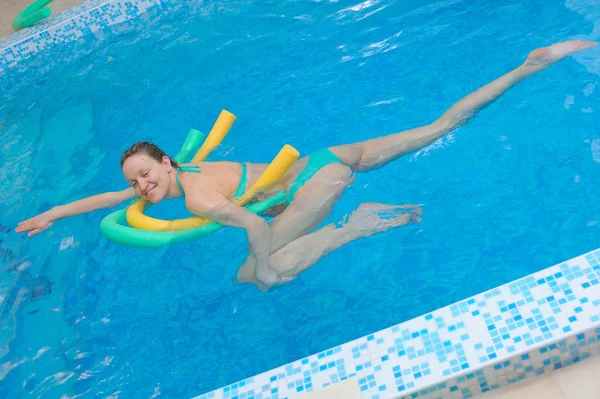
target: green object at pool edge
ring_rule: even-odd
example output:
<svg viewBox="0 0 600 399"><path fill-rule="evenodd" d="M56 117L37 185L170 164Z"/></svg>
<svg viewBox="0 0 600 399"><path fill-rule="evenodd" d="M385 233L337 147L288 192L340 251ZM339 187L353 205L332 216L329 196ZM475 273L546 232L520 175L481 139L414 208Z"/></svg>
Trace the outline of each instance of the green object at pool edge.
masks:
<svg viewBox="0 0 600 399"><path fill-rule="evenodd" d="M26 8L14 18L12 22L12 26L15 30L19 30L27 27L31 27L38 22L50 16L51 14L51 10L45 6L53 0L35 0L31 5Z"/></svg>

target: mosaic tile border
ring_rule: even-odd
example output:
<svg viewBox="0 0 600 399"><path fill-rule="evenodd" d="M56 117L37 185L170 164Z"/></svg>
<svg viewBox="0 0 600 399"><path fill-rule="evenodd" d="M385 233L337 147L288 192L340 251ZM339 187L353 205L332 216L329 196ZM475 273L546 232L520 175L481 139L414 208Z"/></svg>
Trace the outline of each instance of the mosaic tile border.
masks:
<svg viewBox="0 0 600 399"><path fill-rule="evenodd" d="M30 28L21 30L0 41L0 77L8 68L13 68L20 62L41 51L47 51L52 47L74 41L107 27L136 17L147 12L151 8L164 2L166 0L87 0L86 2L47 19Z"/></svg>
<svg viewBox="0 0 600 399"><path fill-rule="evenodd" d="M600 249L586 254L411 320L200 396L194 399L278 399L293 398L302 393L317 390L350 378L357 378L363 398L376 399L399 398L466 398L574 363L600 353Z"/></svg>

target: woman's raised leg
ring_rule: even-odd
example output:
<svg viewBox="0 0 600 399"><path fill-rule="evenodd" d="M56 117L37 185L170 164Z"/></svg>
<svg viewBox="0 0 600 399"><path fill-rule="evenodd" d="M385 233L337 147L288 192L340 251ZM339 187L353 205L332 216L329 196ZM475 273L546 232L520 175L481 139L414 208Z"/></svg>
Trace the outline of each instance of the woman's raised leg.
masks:
<svg viewBox="0 0 600 399"><path fill-rule="evenodd" d="M466 122L480 110L494 101L515 85L526 78L542 70L573 53L595 46L598 43L575 40L555 44L551 46L538 49L531 52L524 63L520 66L470 94L453 105L438 119L429 125L389 135L371 139L361 142L333 147L329 149L354 171L362 172L378 168L408 153L412 152L430 144Z"/></svg>

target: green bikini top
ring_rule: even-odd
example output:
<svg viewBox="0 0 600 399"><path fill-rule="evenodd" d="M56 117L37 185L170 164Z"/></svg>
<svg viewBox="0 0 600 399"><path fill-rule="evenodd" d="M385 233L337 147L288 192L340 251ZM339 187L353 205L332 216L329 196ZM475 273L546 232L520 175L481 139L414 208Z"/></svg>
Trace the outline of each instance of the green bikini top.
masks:
<svg viewBox="0 0 600 399"><path fill-rule="evenodd" d="M239 198L245 193L248 180L247 175L246 164L242 162L241 167L241 171L240 182L236 191L234 195L234 200ZM176 179L176 183L181 194L185 197L185 193L181 184L179 177L180 173L185 172L196 173L200 173L199 165L189 165L187 166L181 166L177 168Z"/></svg>
<svg viewBox="0 0 600 399"><path fill-rule="evenodd" d="M200 173L199 166L197 165L193 165L189 166L181 166L177 168L176 179L176 183L181 194L185 197L185 193L181 184L179 178L180 173L185 172L196 173Z"/></svg>

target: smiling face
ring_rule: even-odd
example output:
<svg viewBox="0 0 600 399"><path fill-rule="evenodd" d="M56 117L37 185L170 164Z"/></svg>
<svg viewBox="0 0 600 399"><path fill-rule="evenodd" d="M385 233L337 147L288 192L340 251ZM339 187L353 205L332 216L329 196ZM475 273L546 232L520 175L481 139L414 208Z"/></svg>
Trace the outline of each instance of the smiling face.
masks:
<svg viewBox="0 0 600 399"><path fill-rule="evenodd" d="M134 189L135 194L152 203L157 203L163 199L167 194L171 185L171 181L170 172L174 169L168 156L163 156L160 163L155 159L144 152L138 152L128 157L123 161L122 170L125 178Z"/></svg>

